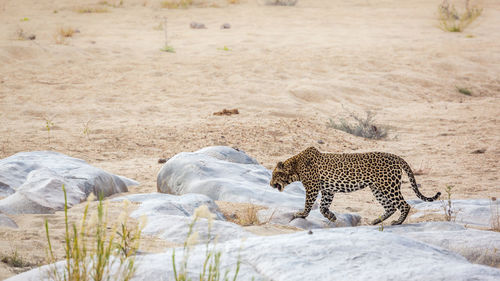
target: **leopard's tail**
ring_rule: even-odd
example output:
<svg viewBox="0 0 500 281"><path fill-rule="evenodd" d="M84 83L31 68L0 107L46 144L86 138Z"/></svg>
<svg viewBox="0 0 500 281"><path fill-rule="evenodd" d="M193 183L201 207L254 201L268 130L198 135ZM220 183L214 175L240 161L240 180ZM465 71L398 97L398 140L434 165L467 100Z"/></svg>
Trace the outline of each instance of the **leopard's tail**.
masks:
<svg viewBox="0 0 500 281"><path fill-rule="evenodd" d="M434 196L429 198L429 197L424 196L419 190L419 185L417 185L414 175L410 167L406 161L401 158L400 157L400 162L401 168L405 171L408 176L412 189L416 194L418 198L424 201L430 202L434 201L440 197L441 193L442 192L437 192Z"/></svg>

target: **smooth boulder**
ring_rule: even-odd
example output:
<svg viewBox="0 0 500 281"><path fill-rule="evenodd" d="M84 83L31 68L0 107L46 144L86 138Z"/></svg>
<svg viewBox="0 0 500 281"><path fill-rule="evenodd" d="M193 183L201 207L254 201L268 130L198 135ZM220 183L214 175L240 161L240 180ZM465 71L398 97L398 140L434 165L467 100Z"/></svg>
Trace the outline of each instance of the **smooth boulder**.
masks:
<svg viewBox="0 0 500 281"><path fill-rule="evenodd" d="M243 152L229 147L218 146L204 148L195 152L182 152L169 159L164 165L157 176L157 186L158 192L180 195L190 193L204 194L215 200L250 203L267 206L277 206L298 207L303 206L305 195L304 189L301 183L293 183L286 188L284 192L280 192L270 187L271 172Z"/></svg>
<svg viewBox="0 0 500 281"><path fill-rule="evenodd" d="M226 221L215 202L207 196L200 194L188 194L180 196L158 193L151 194L136 194L113 199L113 201L121 201L126 199L132 202L140 203L139 207L131 213L131 217L138 219L142 216L147 216L147 223L143 231L144 234L153 235L165 240L176 243L183 243L186 239L188 234L189 226L193 222L196 209L204 204L214 216L209 229L209 223L206 218L199 217L194 225L193 230L198 233L199 239L203 241L216 239L220 242L254 236L254 235L246 231L239 225Z"/></svg>
<svg viewBox="0 0 500 281"><path fill-rule="evenodd" d="M493 219L499 221L498 217L500 214L500 202L497 200L493 201L488 199L462 199L460 200L451 200L451 207L452 221L466 225L487 228L491 228ZM411 200L410 203L414 209L419 210L410 217L417 218L429 213L436 214L442 214L444 219L444 207L448 208L449 201L445 200L440 200L432 202L425 202L421 200Z"/></svg>
<svg viewBox="0 0 500 281"><path fill-rule="evenodd" d="M91 166L83 160L70 157L60 153L48 151L36 151L32 152L22 152L0 160L0 196L8 196L0 201L0 212L8 214L21 214L25 213L44 214L62 210L64 206L64 195L61 186L65 186L69 206L82 202L92 193L96 195L108 196L117 193L128 191L128 186L137 185L136 181L116 175L111 174L101 169Z"/></svg>
<svg viewBox="0 0 500 281"><path fill-rule="evenodd" d="M228 277L232 278L239 258L241 265L237 280L280 280L287 281L318 280L431 280L500 280L500 269L470 263L461 256L447 250L392 233L380 231L375 228L360 227L358 228L344 228L318 229L310 233L304 232L264 237L251 237L244 241L234 240L218 244L218 248L221 252L221 272L229 271ZM172 263L172 248L163 253L139 256L136 261L137 267L136 273L132 280L138 281L163 280L174 279ZM188 278L198 279L205 257L205 245L199 245L190 250L188 264ZM42 280L48 267L42 267L13 277L8 280ZM181 262L184 254L182 248L176 248L176 261ZM60 269L64 266L63 262L58 264Z"/></svg>

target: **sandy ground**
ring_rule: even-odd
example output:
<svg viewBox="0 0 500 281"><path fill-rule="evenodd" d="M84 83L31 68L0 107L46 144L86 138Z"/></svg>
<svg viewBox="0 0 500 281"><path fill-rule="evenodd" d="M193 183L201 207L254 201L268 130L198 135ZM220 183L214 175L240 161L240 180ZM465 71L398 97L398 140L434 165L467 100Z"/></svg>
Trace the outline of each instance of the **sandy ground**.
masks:
<svg viewBox="0 0 500 281"><path fill-rule="evenodd" d="M130 193L156 192L156 175L161 166L156 160L213 145L228 145L244 150L268 168L312 145L326 152L386 151L403 156L414 169L422 172L417 178L423 193L430 195L452 184L454 198L478 198L499 197L500 125L500 2L493 0L482 0L483 14L464 33L447 33L438 28L436 17L439 0L381 1L300 0L296 7L270 7L253 0L214 8L162 9L158 0L125 1L121 7L107 7L107 13L77 13L77 9L96 5L97 1L54 1L0 0L0 157L6 157L20 151L53 150L83 159L100 168L141 181L141 186L131 188ZM54 215L12 216L20 226L19 230L0 229L0 247L2 254L15 250L34 263L46 257L43 221L46 217L62 230L62 212ZM367 110L375 112L378 123L392 127L389 139L377 141L359 138L325 126L328 120L346 116L346 109L362 114ZM365 224L383 212L367 189L351 194L337 196L332 206L335 211L360 213ZM168 18L168 44L175 49L175 53L160 52L166 41L162 25L164 16ZM55 37L62 26L80 31L62 41ZM240 114L229 116L212 115L225 108L237 108ZM15 270L0 263L0 279L14 274ZM191 21L203 22L208 28L197 30L188 28ZM25 34L36 34L36 40L18 40L19 29ZM470 88L472 96L460 94L455 87ZM406 185L403 192L407 199L417 198ZM83 207L77 206L69 212L77 218ZM219 29L222 23L231 23L231 29ZM46 127L47 120L51 122L50 141ZM485 153L473 154L477 149L485 149ZM270 230L262 230L262 234L277 233Z"/></svg>

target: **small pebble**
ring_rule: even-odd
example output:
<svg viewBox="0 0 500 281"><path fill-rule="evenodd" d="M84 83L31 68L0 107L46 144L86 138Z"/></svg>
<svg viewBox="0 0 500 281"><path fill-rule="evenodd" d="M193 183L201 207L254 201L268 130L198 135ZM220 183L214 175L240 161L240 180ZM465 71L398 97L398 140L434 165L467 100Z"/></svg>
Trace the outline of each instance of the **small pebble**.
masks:
<svg viewBox="0 0 500 281"><path fill-rule="evenodd" d="M165 158L160 158L159 160L158 158L158 163L161 164L166 163L167 159Z"/></svg>
<svg viewBox="0 0 500 281"><path fill-rule="evenodd" d="M205 24L196 22L191 22L190 25L191 28L194 29L206 29L206 28Z"/></svg>
<svg viewBox="0 0 500 281"><path fill-rule="evenodd" d="M309 230L308 233L310 235L314 234L313 233L312 230Z"/></svg>
<svg viewBox="0 0 500 281"><path fill-rule="evenodd" d="M484 148L480 149L477 149L471 152L473 154L482 154L486 152L486 149Z"/></svg>
<svg viewBox="0 0 500 281"><path fill-rule="evenodd" d="M318 144L322 144L326 143L322 140L318 140L318 142L317 140Z"/></svg>
<svg viewBox="0 0 500 281"><path fill-rule="evenodd" d="M230 29L231 27L232 26L228 23L223 23L225 24L222 24L220 28L223 29Z"/></svg>

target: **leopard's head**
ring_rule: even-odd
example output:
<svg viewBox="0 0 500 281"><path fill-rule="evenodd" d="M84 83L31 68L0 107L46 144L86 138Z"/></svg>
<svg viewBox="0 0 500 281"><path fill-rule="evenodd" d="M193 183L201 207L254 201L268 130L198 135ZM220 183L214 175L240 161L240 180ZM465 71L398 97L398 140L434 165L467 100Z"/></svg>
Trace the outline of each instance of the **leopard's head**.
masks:
<svg viewBox="0 0 500 281"><path fill-rule="evenodd" d="M285 186L295 181L298 181L299 179L294 169L291 165L282 163L284 162L278 162L272 174L272 178L270 182L270 184L273 188L277 188L280 192L284 190Z"/></svg>

